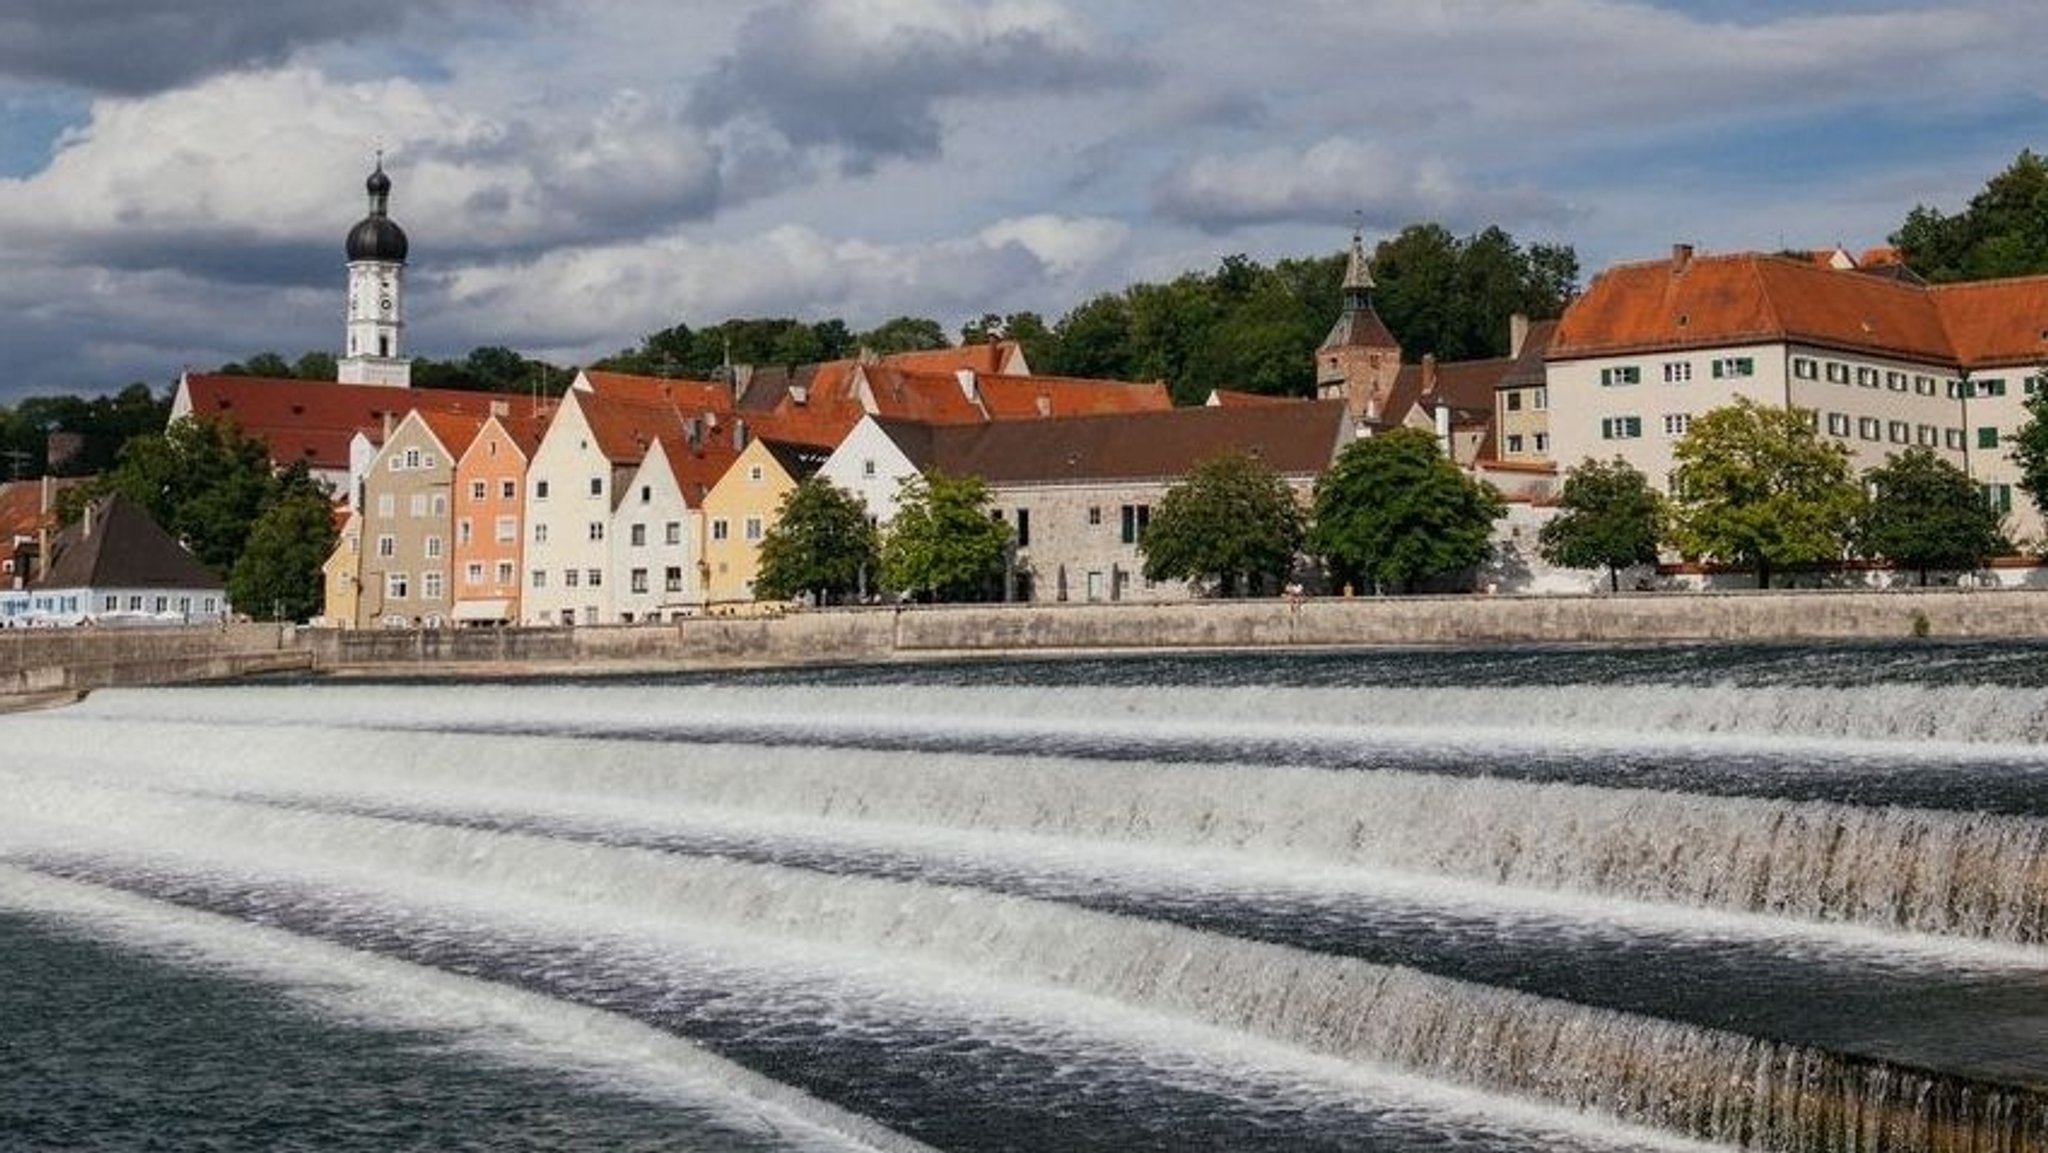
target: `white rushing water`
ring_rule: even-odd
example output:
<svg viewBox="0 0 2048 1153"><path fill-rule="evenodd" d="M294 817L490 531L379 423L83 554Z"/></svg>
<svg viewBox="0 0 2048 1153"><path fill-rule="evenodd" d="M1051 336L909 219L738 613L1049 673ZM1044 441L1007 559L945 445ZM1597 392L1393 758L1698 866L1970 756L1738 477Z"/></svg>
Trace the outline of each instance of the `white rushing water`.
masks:
<svg viewBox="0 0 2048 1153"><path fill-rule="evenodd" d="M334 954L365 955L351 986L414 989L400 1000L479 1020L505 1009L534 1047L583 1063L719 1085L742 1107L777 1110L829 1147L911 1148L908 1137L756 1076L650 1025L697 996L734 998L772 1027L868 1032L936 1021L1028 1048L1087 1043L1204 1090L1364 1097L1394 1111L1630 1145L1654 1131L1767 1149L1928 1148L1966 1131L1971 1148L2024 1148L2048 1129L2030 1092L1875 1059L1899 1048L1877 1021L1730 1028L1686 999L1687 972L1671 971L1668 1016L1651 980L1602 1006L1576 987L1573 970L1749 957L1786 982L1864 972L1912 983L2010 990L2048 977L2048 822L2033 814L1646 787L1633 766L1661 756L1834 778L1843 791L1964 752L2009 789L2038 775L2043 704L2013 691L1681 688L1432 690L882 687L779 685L236 688L97 695L78 709L0 720L10 754L0 765L0 907L53 908L168 938L257 934L280 971ZM1531 951L1526 989L1343 954L1332 926L1381 951L1477 926ZM1533 756L1614 770L1612 783L1516 777L1518 761ZM1321 768L1336 748L1389 756L1386 768ZM443 950L491 979L433 973L418 958ZM1229 928L1262 904L1300 910L1250 933ZM1727 1021L1771 1021L1772 1005L1731 1006ZM1512 958L1476 958L1470 971L1513 973ZM1862 1053L1830 1047L1868 1034Z"/></svg>

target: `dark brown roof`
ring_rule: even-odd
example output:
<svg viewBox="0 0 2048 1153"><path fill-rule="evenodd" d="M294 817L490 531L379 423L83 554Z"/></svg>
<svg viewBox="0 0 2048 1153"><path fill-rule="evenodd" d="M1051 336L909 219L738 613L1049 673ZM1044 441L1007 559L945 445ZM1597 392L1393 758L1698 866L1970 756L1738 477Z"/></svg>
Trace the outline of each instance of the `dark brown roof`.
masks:
<svg viewBox="0 0 2048 1153"><path fill-rule="evenodd" d="M905 439L896 423L884 426L916 464L950 474L977 476L993 484L1173 480L1186 475L1203 462L1229 451L1249 452L1283 476L1311 476L1325 469L1352 434L1344 401L1316 401L1299 404L1221 408L1203 406L1160 411L928 428Z"/></svg>
<svg viewBox="0 0 2048 1153"><path fill-rule="evenodd" d="M222 590L224 582L193 557L143 511L117 494L101 500L83 520L64 531L52 545L52 560L44 577L35 586L42 589L99 588Z"/></svg>

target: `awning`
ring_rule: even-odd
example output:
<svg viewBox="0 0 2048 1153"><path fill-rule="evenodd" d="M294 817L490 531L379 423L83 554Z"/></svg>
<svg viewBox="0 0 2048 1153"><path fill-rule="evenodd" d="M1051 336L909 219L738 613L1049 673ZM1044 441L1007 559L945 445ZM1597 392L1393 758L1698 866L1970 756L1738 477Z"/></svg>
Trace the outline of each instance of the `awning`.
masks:
<svg viewBox="0 0 2048 1153"><path fill-rule="evenodd" d="M453 618L456 622L481 622L504 621L509 620L510 602L507 598L459 601L454 607Z"/></svg>

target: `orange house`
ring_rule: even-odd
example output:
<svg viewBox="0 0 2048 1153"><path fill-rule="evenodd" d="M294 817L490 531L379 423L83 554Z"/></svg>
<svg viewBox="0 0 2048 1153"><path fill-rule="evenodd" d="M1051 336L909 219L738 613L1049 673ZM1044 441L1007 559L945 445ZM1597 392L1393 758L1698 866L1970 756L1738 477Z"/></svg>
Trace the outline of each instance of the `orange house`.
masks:
<svg viewBox="0 0 2048 1153"><path fill-rule="evenodd" d="M546 426L546 411L511 411L524 406L500 404L457 462L454 479L453 620L460 626L480 626L516 623L519 618L522 563L523 515L527 466Z"/></svg>

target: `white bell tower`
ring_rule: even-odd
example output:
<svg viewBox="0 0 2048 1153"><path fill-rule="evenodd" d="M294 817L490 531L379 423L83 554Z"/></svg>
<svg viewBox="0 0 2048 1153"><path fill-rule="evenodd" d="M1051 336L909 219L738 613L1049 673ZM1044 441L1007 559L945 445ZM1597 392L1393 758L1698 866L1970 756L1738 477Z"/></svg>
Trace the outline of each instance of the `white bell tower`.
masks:
<svg viewBox="0 0 2048 1153"><path fill-rule="evenodd" d="M343 356L338 360L338 378L341 383L370 384L404 388L410 386L410 363L403 351L403 274L408 248L406 233L387 215L391 181L382 168L380 152L375 169L365 184L369 197L369 214L352 228L347 237L348 298Z"/></svg>

